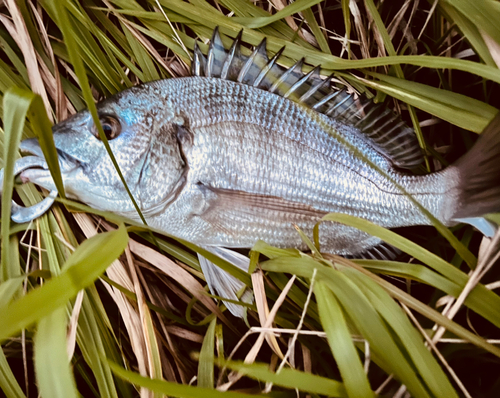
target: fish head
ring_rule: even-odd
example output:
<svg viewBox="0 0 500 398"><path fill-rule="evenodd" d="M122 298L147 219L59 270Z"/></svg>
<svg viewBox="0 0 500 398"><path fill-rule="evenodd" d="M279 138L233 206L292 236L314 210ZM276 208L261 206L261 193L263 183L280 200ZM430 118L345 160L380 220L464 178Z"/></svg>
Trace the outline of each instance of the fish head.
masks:
<svg viewBox="0 0 500 398"><path fill-rule="evenodd" d="M183 159L176 135L174 110L167 98L160 98L159 90L151 85L143 85L126 90L97 104L99 119L117 164L129 188L141 211L156 213L158 209L168 205L177 190L183 186L187 167ZM138 219L138 215L127 191L99 135L90 112L85 109L53 127L53 137L59 160L66 195L97 209L122 214L134 219ZM55 187L49 171L38 168L24 170L21 176L24 182L32 182L52 191ZM29 139L20 143L21 152L44 157L37 139Z"/></svg>

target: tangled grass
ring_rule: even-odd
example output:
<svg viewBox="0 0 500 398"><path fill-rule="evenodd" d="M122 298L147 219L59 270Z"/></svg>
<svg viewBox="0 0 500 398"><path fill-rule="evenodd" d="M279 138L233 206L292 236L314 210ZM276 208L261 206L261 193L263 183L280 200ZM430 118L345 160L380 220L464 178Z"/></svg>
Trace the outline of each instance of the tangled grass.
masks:
<svg viewBox="0 0 500 398"><path fill-rule="evenodd" d="M0 388L8 398L40 395L44 397L109 396L243 397L249 394L276 396L413 396L418 397L499 396L500 385L494 376L500 369L500 324L499 271L495 269L499 236L487 240L468 226L411 228L393 232L348 215L329 215L330 219L363 229L407 253L400 261L353 260L317 253L311 243L312 253L277 249L260 242L250 252L252 275L239 275L253 290L256 304L250 306L246 322L234 319L208 295L193 245L149 232L144 226L125 226L124 220L63 199L47 214L29 224L16 225L7 222L13 182L6 178L2 198L2 256L0 280ZM270 53L287 45L280 62L288 67L305 55L307 68L320 64L325 77L335 71L334 81L384 102L412 124L427 158L424 172L440 170L466 151L497 111L500 56L500 3L494 1L470 2L462 0L324 1L168 0L63 0L4 0L0 6L0 88L3 112L1 137L5 175L11 174L20 139L33 136L50 137L50 122L56 122L102 98L142 82L187 75L196 37L204 50L215 26L219 27L226 45L243 29L243 41L251 47L266 37ZM41 200L41 192L31 185L15 187L15 199L29 205ZM54 152L48 162L57 165Z"/></svg>

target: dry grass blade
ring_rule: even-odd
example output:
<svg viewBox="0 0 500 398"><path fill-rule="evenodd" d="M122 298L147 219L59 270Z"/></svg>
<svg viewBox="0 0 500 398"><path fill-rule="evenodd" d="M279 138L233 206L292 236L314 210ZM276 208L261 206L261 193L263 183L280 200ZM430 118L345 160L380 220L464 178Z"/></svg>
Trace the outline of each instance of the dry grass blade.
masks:
<svg viewBox="0 0 500 398"><path fill-rule="evenodd" d="M228 320L220 311L213 301L205 293L205 291L199 282L189 273L180 267L174 262L167 257L148 247L131 239L130 244L130 248L133 253L139 257L147 261L151 264L159 269L174 280L178 282L183 286L198 300L203 303L210 312L217 314L218 318L220 319L230 327L230 323Z"/></svg>
<svg viewBox="0 0 500 398"><path fill-rule="evenodd" d="M292 277L280 294L273 307L268 314L263 313L262 319L264 322L263 328L258 337L257 340L245 357L244 363L249 364L254 362L260 350L267 335L267 331L266 330L270 328L279 309L285 300L287 295L295 280L295 277ZM220 386L220 379L218 383L220 391L226 391L243 376L238 373L231 373L228 377L229 381L225 384ZM229 357L231 359L239 345L237 345ZM271 339L271 347L275 349L274 343L275 341L277 346L276 338L273 342ZM251 330L242 338L242 342L252 331ZM283 355L278 347L277 349L283 359ZM253 280L255 274L252 274L252 280ZM224 367L220 375L224 373ZM265 307L263 306L263 310L265 311Z"/></svg>
<svg viewBox="0 0 500 398"><path fill-rule="evenodd" d="M418 321L407 306L403 304L400 304L425 339L428 345L434 352L448 372L450 373L453 379L457 384L466 398L472 398L472 397L456 374L450 366L444 357L437 348L435 343L431 339L422 327Z"/></svg>
<svg viewBox="0 0 500 398"><path fill-rule="evenodd" d="M126 296L117 289L106 284L106 288L118 307L125 326L130 337L131 345L136 357L140 375L148 376L147 367L148 362L146 353L147 353L146 343L144 339L142 324L138 309L132 305ZM106 270L109 277L113 280L131 291L134 291L134 284L129 275L124 265L121 261L117 260ZM94 236L99 232L90 217L84 214L76 213L74 216L80 227L85 234L87 238Z"/></svg>
<svg viewBox="0 0 500 398"><path fill-rule="evenodd" d="M40 72L36 54L24 20L16 3L14 0L7 0L5 4L7 7L12 17L13 21L9 21L4 15L0 16L2 21L12 37L16 39L17 43L23 54L25 61L32 90L41 96L43 100L50 119L52 120L51 104L50 104L42 77Z"/></svg>
<svg viewBox="0 0 500 398"><path fill-rule="evenodd" d="M480 258L476 267L469 275L468 281L460 295L449 309L443 313L444 315L451 320L463 305L467 297L496 262L500 257L500 253L499 249L500 245L500 231L499 229L485 251L484 255ZM446 329L442 326L437 329L432 340L434 344L443 337Z"/></svg>
<svg viewBox="0 0 500 398"><path fill-rule="evenodd" d="M266 327L270 313L267 301L267 298L264 285L263 273L260 270L252 274L252 284L257 310L259 317L260 323L262 327ZM277 355L284 360L284 356L279 346L275 336L271 334L266 333L264 336L270 347L274 352ZM296 279L293 276L292 279Z"/></svg>

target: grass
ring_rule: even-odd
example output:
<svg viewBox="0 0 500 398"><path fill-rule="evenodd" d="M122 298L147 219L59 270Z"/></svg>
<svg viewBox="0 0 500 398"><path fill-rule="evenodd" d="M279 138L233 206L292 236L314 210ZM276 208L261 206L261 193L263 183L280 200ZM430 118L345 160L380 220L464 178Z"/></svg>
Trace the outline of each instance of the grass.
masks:
<svg viewBox="0 0 500 398"><path fill-rule="evenodd" d="M249 395L292 396L395 396L499 396L500 385L494 376L500 369L500 323L499 272L493 267L498 249L498 235L490 242L468 227L419 227L389 231L363 220L337 214L326 216L376 235L408 254L397 261L350 260L319 253L311 241L311 254L274 248L259 241L250 254L253 275L236 274L254 289L255 301L246 321L236 320L209 296L192 244L154 234L142 226L125 226L119 217L101 213L63 199L47 214L26 226L6 223L13 183L6 177L2 196L2 261L0 278L0 388L7 397L41 396L46 397L107 396L241 397ZM414 126L428 160L422 172L439 170L464 153L500 107L498 91L500 30L498 24L500 9L497 2L435 1L289 1L199 0L19 1L8 0L0 10L0 89L3 113L1 138L5 176L11 175L19 139L40 136L49 161L56 164L48 126L87 106L94 111L93 102L145 81L187 75L195 37L204 51L214 27L219 25L226 47L243 27L243 42L255 46L266 36L270 53L287 45L280 62L289 66L305 55L308 69L321 63L324 76L335 71L335 80L383 101ZM42 196L34 186L16 186L13 196L27 205L38 202Z"/></svg>

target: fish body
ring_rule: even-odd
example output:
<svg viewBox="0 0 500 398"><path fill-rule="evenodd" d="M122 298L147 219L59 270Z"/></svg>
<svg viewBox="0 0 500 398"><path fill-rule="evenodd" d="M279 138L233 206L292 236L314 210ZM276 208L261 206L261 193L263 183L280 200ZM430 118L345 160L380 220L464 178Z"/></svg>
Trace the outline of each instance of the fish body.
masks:
<svg viewBox="0 0 500 398"><path fill-rule="evenodd" d="M421 162L422 155L413 131L393 113L379 105L341 90L331 90L319 76L317 68L304 76L300 70L301 62L286 70L276 65L276 57L268 60L264 42L248 57L241 55L238 37L229 51L225 49L216 30L206 57L195 47L192 77L156 81L128 89L96 105L100 121L114 156L132 194L149 225L159 230L202 246L243 269L248 269L248 258L227 249L250 248L260 239L278 247L306 248L294 225L311 237L314 226L326 213L339 212L363 218L387 228L433 224L420 206L447 226L464 221L491 232L490 225L478 217L500 209L500 156L499 116L493 121L469 154L443 171L418 177L400 170L413 168ZM113 212L140 222L139 216L102 142L89 112L82 111L53 127L66 195L98 209ZM320 227L321 251L342 255L363 255L382 243L379 239L351 227L326 221ZM234 300L241 284L200 255L200 263L212 292ZM50 190L56 189L47 169L24 167L20 177ZM32 139L21 142L21 150L34 156L36 165L43 155L38 142ZM237 306L227 304L230 311L241 316Z"/></svg>
<svg viewBox="0 0 500 398"><path fill-rule="evenodd" d="M251 247L259 238L279 247L304 247L293 225L297 225L309 235L322 216L330 212L339 212L364 218L388 228L429 223L428 219L404 193L400 186L440 220L447 223L453 213L455 176L452 169L427 176L414 176L397 171L390 160L376 150L352 127L321 114L313 112L281 96L239 83L204 77L190 77L153 82L124 92L99 106L100 115L118 118L122 127L120 135L109 142L130 188L144 216L151 226L202 246ZM55 127L54 137L56 146L68 161L78 160L78 168L64 167L63 178L68 196L99 208L139 220L101 141L91 132L93 123L89 113L83 112ZM323 224L320 237L323 251L339 254L358 254L379 243L376 239L353 228L338 224ZM47 171L31 169L23 176L51 190L53 186ZM20 148L28 152L37 143L25 140ZM48 175L45 185L30 172ZM367 159L386 173L388 178L367 164Z"/></svg>

